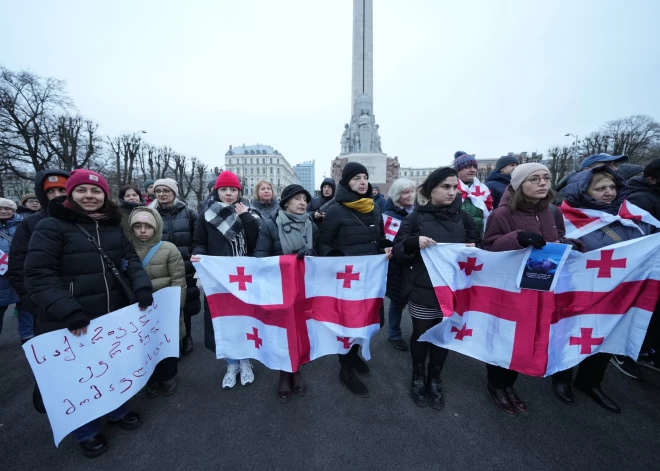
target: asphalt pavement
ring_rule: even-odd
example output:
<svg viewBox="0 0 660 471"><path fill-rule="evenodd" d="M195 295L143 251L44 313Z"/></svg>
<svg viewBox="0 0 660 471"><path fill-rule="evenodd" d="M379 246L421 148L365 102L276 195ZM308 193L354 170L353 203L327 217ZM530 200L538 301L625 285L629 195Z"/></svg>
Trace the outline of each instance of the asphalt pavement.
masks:
<svg viewBox="0 0 660 471"><path fill-rule="evenodd" d="M104 424L103 431L111 447L105 455L94 459L84 458L70 435L55 449L48 419L32 410L31 398L33 379L18 339L16 318L8 311L0 341L0 470L13 470L181 470L457 470L660 470L660 374L646 369L649 382L632 381L610 366L603 387L622 407L622 414L610 414L576 390L577 404L567 407L552 394L550 379L521 377L516 388L529 405L530 413L525 417L508 418L492 404L486 390L485 367L481 362L450 352L443 375L446 405L443 411L417 407L409 397L411 366L409 352L399 352L388 342L385 328L372 339L371 376L365 379L370 393L366 400L353 396L338 380L339 365L335 356L324 357L301 368L308 384L308 394L280 405L275 393L278 374L253 361L256 379L253 385L222 391L221 382L226 366L203 347L203 320L201 314L193 318L195 352L179 361L179 390L174 396L147 399L143 390L129 401L131 408L141 414L145 423L139 430L127 431ZM412 322L404 311L403 336L409 338Z"/></svg>

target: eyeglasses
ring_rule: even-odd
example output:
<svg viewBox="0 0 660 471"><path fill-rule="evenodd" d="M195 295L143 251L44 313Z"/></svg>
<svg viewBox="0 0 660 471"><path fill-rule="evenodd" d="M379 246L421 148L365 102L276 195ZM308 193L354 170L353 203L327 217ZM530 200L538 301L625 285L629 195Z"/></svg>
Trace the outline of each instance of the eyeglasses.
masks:
<svg viewBox="0 0 660 471"><path fill-rule="evenodd" d="M547 183L551 183L551 176L546 175L546 176L541 177L535 176L530 178L524 181L534 184L538 184L541 180L541 179Z"/></svg>
<svg viewBox="0 0 660 471"><path fill-rule="evenodd" d="M37 199L28 199L27 201L26 199L26 204L34 204L39 203L39 200Z"/></svg>
<svg viewBox="0 0 660 471"><path fill-rule="evenodd" d="M161 194L166 195L172 193L172 191L168 189L159 189L154 192L156 195Z"/></svg>

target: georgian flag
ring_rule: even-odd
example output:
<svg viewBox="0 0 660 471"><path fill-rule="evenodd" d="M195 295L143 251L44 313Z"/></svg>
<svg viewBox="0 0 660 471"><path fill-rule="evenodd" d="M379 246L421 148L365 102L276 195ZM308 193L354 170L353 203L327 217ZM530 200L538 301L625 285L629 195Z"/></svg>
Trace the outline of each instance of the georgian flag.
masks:
<svg viewBox="0 0 660 471"><path fill-rule="evenodd" d="M383 215L384 229L385 236L388 240L393 241L401 225L401 221L391 216Z"/></svg>
<svg viewBox="0 0 660 471"><path fill-rule="evenodd" d="M346 352L355 344L362 345L364 359L370 359L369 340L380 328L380 311L384 298L387 263L384 256L337 257L327 258L305 257L304 261L298 261L294 255L277 257L257 258L247 257L219 257L201 256L202 261L195 264L209 304L216 343L216 358L255 358L271 369L293 372L301 365L321 356Z"/></svg>
<svg viewBox="0 0 660 471"><path fill-rule="evenodd" d="M0 275L3 275L7 272L8 268L8 254L7 254L1 250L0 251Z"/></svg>
<svg viewBox="0 0 660 471"><path fill-rule="evenodd" d="M583 254L572 250L558 278L554 293L519 289L516 285L518 270L527 258L525 250L505 252L488 252L455 244L440 244L421 251L445 318L442 323L428 330L420 339L459 352L486 362L535 376L546 376L575 366L588 356L598 352L605 352L637 358L653 311L660 292L660 233L613 245Z"/></svg>
<svg viewBox="0 0 660 471"><path fill-rule="evenodd" d="M565 200L560 206L564 219L566 230L565 238L579 238L589 233L599 229L617 221L626 226L637 228L643 235L643 231L635 221L641 221L660 228L660 221L654 218L651 214L626 200L621 204L618 215L613 215L599 210L573 208Z"/></svg>
<svg viewBox="0 0 660 471"><path fill-rule="evenodd" d="M472 184L468 186L459 179L458 180L458 188L461 194L463 203L468 197L472 202L473 204L483 212L484 226L484 231L486 226L486 221L493 208L493 201L491 193L488 187L484 184L482 184L476 176Z"/></svg>

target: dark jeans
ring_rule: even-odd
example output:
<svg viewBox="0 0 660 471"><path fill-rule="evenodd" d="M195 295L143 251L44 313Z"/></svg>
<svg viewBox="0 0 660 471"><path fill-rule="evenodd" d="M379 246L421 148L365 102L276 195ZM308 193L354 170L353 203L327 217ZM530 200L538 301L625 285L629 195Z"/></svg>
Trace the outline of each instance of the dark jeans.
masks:
<svg viewBox="0 0 660 471"><path fill-rule="evenodd" d="M599 387L603 379L612 354L604 353L597 353L586 358L580 363L578 372L575 378L575 383L582 388L590 388ZM572 380L572 369L561 371L552 375L552 379L553 383L565 383L570 384Z"/></svg>
<svg viewBox="0 0 660 471"><path fill-rule="evenodd" d="M425 333L429 329L442 322L442 318L432 319L419 319L412 317L413 330L410 342L410 348L413 364L425 364L428 352L430 349L430 363L442 368L447 357L448 353L447 349L434 345L428 342L420 342L419 337Z"/></svg>
<svg viewBox="0 0 660 471"><path fill-rule="evenodd" d="M178 371L178 359L173 357L169 357L160 361L156 366L153 373L149 379L147 384L153 384L153 383L169 381L171 379L175 377Z"/></svg>
<svg viewBox="0 0 660 471"><path fill-rule="evenodd" d="M486 365L488 382L492 387L499 389L507 387L513 387L519 373L513 370L511 370L498 366L488 364Z"/></svg>
<svg viewBox="0 0 660 471"><path fill-rule="evenodd" d="M71 432L77 442L80 443L90 439L100 433L101 427L101 418L98 418ZM108 420L117 421L124 417L130 411L126 403L115 410L107 414L106 417Z"/></svg>
<svg viewBox="0 0 660 471"><path fill-rule="evenodd" d="M401 340L403 339L401 330L400 325L402 316L402 312L405 306L398 304L391 300L388 313L388 338L395 340Z"/></svg>

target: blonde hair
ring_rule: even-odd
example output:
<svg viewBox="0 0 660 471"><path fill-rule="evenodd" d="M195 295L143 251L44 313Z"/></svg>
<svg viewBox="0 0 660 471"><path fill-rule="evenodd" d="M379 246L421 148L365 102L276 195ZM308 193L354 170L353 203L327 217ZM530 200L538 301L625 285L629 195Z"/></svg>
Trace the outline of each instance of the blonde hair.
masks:
<svg viewBox="0 0 660 471"><path fill-rule="evenodd" d="M597 184L603 180L607 179L611 181L616 185L617 183L615 177L606 171L602 170L598 171L593 171L592 176L586 190L587 193L592 190Z"/></svg>
<svg viewBox="0 0 660 471"><path fill-rule="evenodd" d="M255 185L254 190L254 198L258 201L260 201L259 196L259 190L262 185L265 184L269 186L274 197L275 192L274 191L273 184L266 180L261 180Z"/></svg>

